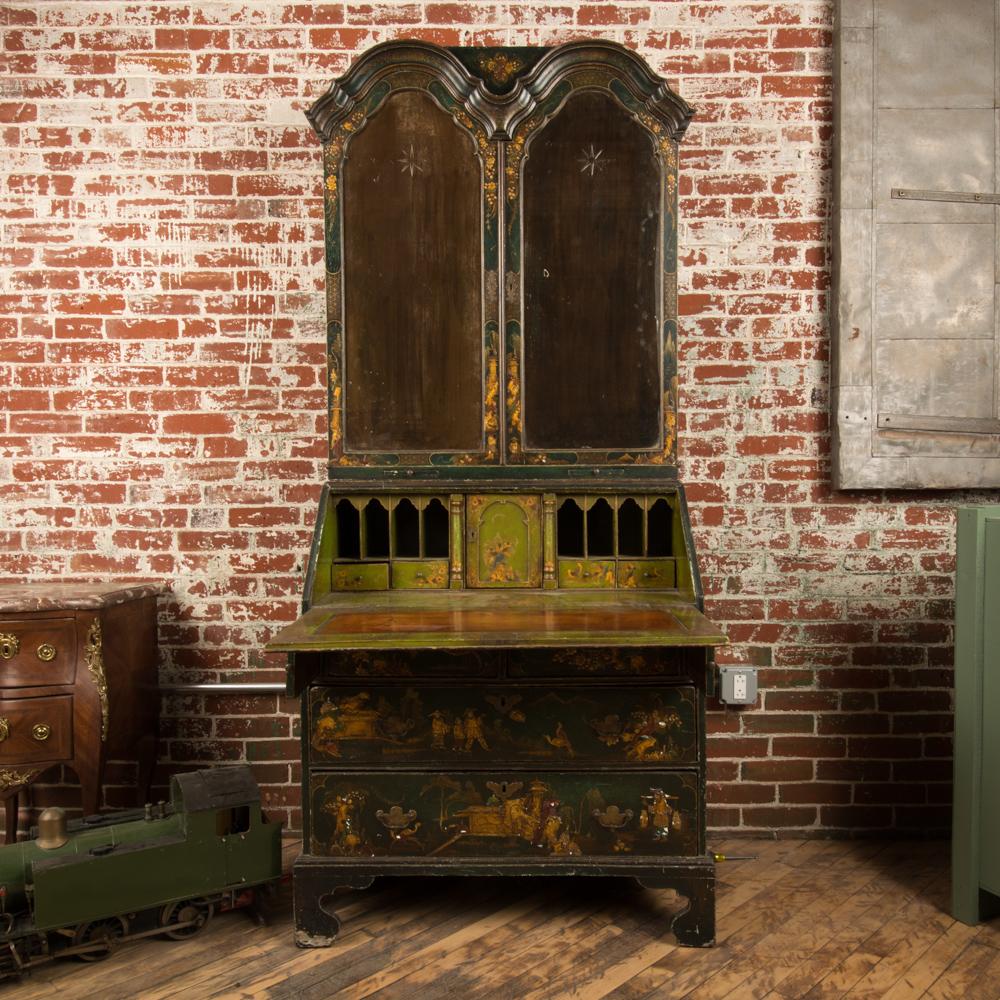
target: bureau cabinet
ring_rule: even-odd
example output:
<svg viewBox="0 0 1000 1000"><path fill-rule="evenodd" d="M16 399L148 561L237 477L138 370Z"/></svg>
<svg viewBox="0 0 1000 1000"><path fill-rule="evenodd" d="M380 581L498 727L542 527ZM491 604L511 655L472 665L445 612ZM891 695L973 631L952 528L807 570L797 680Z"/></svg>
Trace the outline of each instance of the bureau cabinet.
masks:
<svg viewBox="0 0 1000 1000"><path fill-rule="evenodd" d="M140 796L147 790L155 761L158 709L156 610L157 585L77 584L40 583L24 585L0 584L0 797L4 798L6 842L16 839L18 793L43 773L58 764L68 765L79 779L83 814L93 814L99 809L105 762L110 758L137 761Z"/></svg>
<svg viewBox="0 0 1000 1000"><path fill-rule="evenodd" d="M301 699L304 852L294 867L296 941L305 947L330 944L339 926L330 896L383 875L631 876L650 886L674 888L687 900L673 927L683 945L708 945L714 940L714 861L706 851L704 716L713 652L726 638L705 615L687 507L676 469L677 146L692 110L633 53L613 43L580 41L555 48L450 49L399 40L365 53L308 113L323 143L329 384L329 468L318 511L299 619L273 636L267 648L289 654L288 691Z"/></svg>

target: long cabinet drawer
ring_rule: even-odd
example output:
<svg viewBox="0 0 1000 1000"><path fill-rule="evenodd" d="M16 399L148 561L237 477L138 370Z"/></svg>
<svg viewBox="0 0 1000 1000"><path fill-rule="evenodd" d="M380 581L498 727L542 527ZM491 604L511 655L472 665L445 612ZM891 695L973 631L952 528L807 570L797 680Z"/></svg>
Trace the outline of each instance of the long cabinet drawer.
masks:
<svg viewBox="0 0 1000 1000"><path fill-rule="evenodd" d="M514 773L498 770L494 772L441 772L355 773L312 771L309 776L311 853L321 856L552 857L609 856L690 856L699 853L698 819L700 811L698 774L694 771L574 773L536 772Z"/></svg>
<svg viewBox="0 0 1000 1000"><path fill-rule="evenodd" d="M620 687L545 685L502 686L462 685L451 687L311 687L309 694L309 743L312 762L327 766L338 763L392 764L463 763L489 764L499 758L509 763L583 764L587 763L691 766L698 762L697 692L692 686Z"/></svg>

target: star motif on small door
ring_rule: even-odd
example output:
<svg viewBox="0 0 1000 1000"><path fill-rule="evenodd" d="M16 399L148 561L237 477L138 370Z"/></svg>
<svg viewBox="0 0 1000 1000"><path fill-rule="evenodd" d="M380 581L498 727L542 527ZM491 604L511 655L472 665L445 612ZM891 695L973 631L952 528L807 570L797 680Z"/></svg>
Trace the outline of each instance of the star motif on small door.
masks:
<svg viewBox="0 0 1000 1000"><path fill-rule="evenodd" d="M603 149L595 149L594 143L581 151L581 156L578 161L582 164L580 170L581 173L589 173L592 178L603 167L606 161L602 161Z"/></svg>
<svg viewBox="0 0 1000 1000"><path fill-rule="evenodd" d="M408 150L405 148L401 149L402 155L398 161L401 165L401 173L409 173L411 179L418 172L423 173L424 169L418 161L416 152L412 143L411 143Z"/></svg>

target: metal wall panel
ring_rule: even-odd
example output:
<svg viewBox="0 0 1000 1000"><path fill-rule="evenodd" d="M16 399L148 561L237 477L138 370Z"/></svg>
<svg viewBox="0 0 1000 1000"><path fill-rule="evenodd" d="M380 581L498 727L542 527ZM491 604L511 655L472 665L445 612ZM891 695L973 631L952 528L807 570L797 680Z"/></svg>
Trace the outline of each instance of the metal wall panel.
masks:
<svg viewBox="0 0 1000 1000"><path fill-rule="evenodd" d="M835 259L833 407L835 484L842 488L1000 486L1000 415L997 396L997 206L973 200L977 194L992 198L997 190L996 53L997 0L968 0L947 6L934 0L847 0L838 5Z"/></svg>

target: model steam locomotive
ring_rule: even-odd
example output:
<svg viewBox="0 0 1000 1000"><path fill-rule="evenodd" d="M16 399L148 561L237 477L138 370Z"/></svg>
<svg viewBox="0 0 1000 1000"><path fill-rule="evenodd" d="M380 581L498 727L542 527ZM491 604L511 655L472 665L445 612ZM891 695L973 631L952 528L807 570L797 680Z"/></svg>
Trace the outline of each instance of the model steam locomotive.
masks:
<svg viewBox="0 0 1000 1000"><path fill-rule="evenodd" d="M68 823L61 809L46 809L40 816L36 839L0 847L0 978L18 974L53 958L73 955L89 961L106 957L120 943L158 934L177 939L193 936L207 924L214 912L255 904L255 893L281 876L280 824L268 823L262 813L259 790L249 767L240 765L175 775L171 781L171 802L132 811L91 817Z"/></svg>

